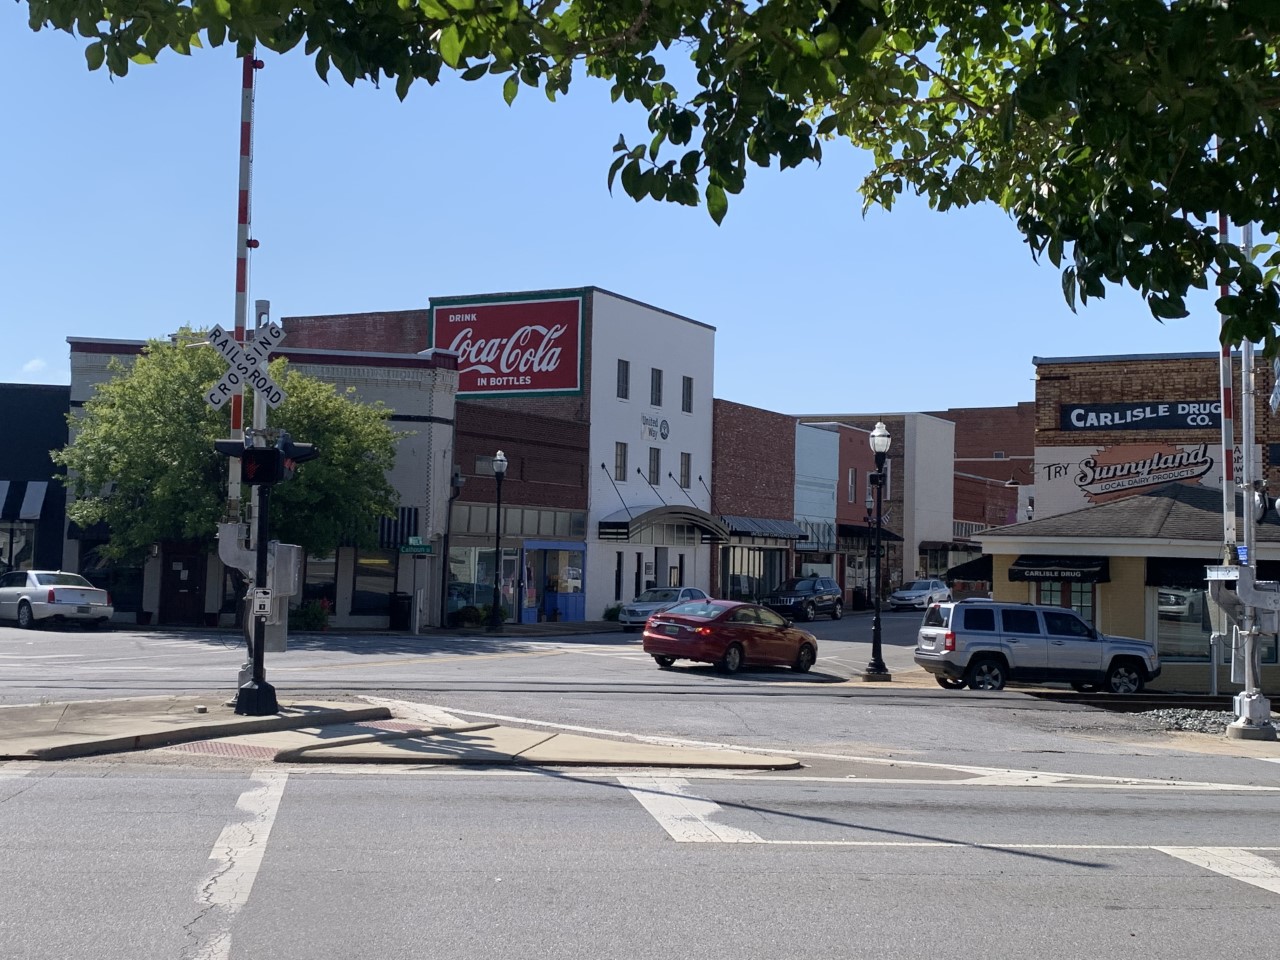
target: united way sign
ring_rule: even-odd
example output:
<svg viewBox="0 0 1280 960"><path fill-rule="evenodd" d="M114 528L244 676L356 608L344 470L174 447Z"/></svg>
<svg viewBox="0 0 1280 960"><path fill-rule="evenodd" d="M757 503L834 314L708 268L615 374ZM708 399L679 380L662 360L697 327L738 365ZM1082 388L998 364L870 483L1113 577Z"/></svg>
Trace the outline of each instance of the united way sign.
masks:
<svg viewBox="0 0 1280 960"><path fill-rule="evenodd" d="M459 381L457 394L486 396L579 394L582 390L583 296L575 292L476 298L433 298L431 302L431 348L450 351L458 356Z"/></svg>

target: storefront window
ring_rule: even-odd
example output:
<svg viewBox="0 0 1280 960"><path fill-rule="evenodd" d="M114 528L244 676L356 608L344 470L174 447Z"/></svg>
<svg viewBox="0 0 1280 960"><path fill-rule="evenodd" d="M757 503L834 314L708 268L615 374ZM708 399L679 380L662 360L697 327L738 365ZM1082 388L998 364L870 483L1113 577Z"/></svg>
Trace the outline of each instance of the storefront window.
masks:
<svg viewBox="0 0 1280 960"><path fill-rule="evenodd" d="M1095 593L1094 584L1074 581L1037 581L1037 602L1044 605L1060 606L1073 610L1088 623L1094 624L1095 612Z"/></svg>
<svg viewBox="0 0 1280 960"><path fill-rule="evenodd" d="M388 550L373 550L356 553L351 614L356 615L390 616L390 597L395 585L397 552Z"/></svg>
<svg viewBox="0 0 1280 960"><path fill-rule="evenodd" d="M10 521L0 528L0 573L21 569L31 569L33 564L35 533L35 523L26 521Z"/></svg>
<svg viewBox="0 0 1280 960"><path fill-rule="evenodd" d="M723 547L720 594L730 600L757 601L785 578L784 566L786 550L780 549L740 546Z"/></svg>
<svg viewBox="0 0 1280 960"><path fill-rule="evenodd" d="M315 556L306 558L306 569L302 601L316 601L327 600L331 606L336 603L336 575L337 561L335 556Z"/></svg>

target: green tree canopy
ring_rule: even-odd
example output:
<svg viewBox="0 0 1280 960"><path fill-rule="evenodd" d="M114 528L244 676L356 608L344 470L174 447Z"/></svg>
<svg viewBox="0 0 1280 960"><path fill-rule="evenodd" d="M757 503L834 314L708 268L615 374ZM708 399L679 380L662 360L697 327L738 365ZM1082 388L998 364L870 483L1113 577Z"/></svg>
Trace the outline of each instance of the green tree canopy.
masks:
<svg viewBox="0 0 1280 960"><path fill-rule="evenodd" d="M104 7L89 0L28 0L33 28L50 26L85 37L88 66L124 76L131 62L151 62L164 51L232 41L244 55L258 44L282 53L301 43L322 78L335 68L346 81L393 79L402 98L416 79L434 84L446 70L470 80L496 76L509 103L523 87L541 88L552 99L568 90L576 68L611 83L614 100L638 101L648 109L648 129L639 141L622 136L608 178L632 197L706 206L718 223L753 165L789 167L821 159L823 141L841 137L871 152L871 168L859 187L867 203L889 207L903 191L924 195L937 210L989 201L1007 211L1037 257L1044 255L1062 271L1064 293L1072 307L1119 284L1139 290L1157 319L1184 316L1188 291L1216 284L1231 288L1220 300L1227 342L1262 341L1274 353L1280 302L1276 281L1277 254L1262 247L1249 256L1219 233L1218 214L1273 236L1280 221L1280 140L1275 133L1280 91L1277 51L1280 5L1273 0L823 0L269 0L121 0Z"/></svg>
<svg viewBox="0 0 1280 960"><path fill-rule="evenodd" d="M205 391L225 372L226 366L212 348L189 345L203 337L185 329L172 341L152 340L132 364L112 359L112 376L70 421L73 440L52 457L67 470L74 499L67 514L82 527L104 521L110 528L110 542L103 552L114 561L138 560L151 543L169 540L212 541L225 512L228 478L227 458L214 452L213 440L230 436L230 408L214 411L204 400ZM271 538L300 545L310 554L327 554L346 541L369 547L376 542L377 518L393 514L398 497L386 477L395 460L396 435L387 422L390 411L381 404L357 403L352 389L340 394L332 385L289 368L282 358L270 362L271 375L287 392L287 399L267 417L269 426L287 430L296 441L315 443L322 455L299 469L295 478L277 486L272 498ZM252 394L246 395L246 422L250 422Z"/></svg>

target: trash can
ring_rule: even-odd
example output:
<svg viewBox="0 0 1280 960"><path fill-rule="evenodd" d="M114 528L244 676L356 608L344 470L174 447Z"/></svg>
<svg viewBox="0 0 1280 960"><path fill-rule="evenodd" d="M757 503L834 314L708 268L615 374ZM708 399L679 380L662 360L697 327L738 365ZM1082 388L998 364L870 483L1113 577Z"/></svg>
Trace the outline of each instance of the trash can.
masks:
<svg viewBox="0 0 1280 960"><path fill-rule="evenodd" d="M409 631L411 622L411 605L412 597L409 593L393 592L390 596L390 620L389 629L396 631Z"/></svg>

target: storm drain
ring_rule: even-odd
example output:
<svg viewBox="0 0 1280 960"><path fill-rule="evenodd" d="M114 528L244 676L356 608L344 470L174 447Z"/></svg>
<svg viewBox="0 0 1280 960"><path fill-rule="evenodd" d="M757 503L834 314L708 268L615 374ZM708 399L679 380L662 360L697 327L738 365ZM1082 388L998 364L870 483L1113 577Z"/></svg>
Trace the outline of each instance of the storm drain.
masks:
<svg viewBox="0 0 1280 960"><path fill-rule="evenodd" d="M171 745L160 749L196 754L248 759L272 759L278 751L271 747L224 741L211 740Z"/></svg>

